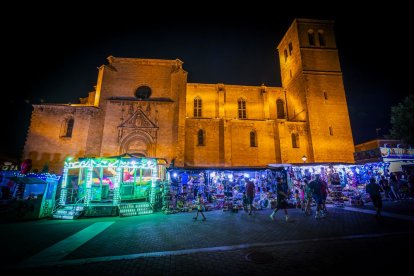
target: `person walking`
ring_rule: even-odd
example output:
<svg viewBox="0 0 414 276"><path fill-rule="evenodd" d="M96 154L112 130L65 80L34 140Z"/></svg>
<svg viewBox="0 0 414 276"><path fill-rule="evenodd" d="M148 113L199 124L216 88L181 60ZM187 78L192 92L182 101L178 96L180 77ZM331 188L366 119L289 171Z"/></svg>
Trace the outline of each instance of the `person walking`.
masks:
<svg viewBox="0 0 414 276"><path fill-rule="evenodd" d="M277 206L273 211L270 216L271 219L274 220L275 215L279 209L283 209L285 214L285 218L287 222L288 220L287 203L288 195L289 197L288 189L287 185L286 185L282 183L282 179L279 177L277 177L277 184L276 188L277 198Z"/></svg>
<svg viewBox="0 0 414 276"><path fill-rule="evenodd" d="M389 182L391 189L392 194L393 194L396 201L401 199L401 197L399 191L399 187L400 185L398 180L395 174L391 174L390 178L390 182Z"/></svg>
<svg viewBox="0 0 414 276"><path fill-rule="evenodd" d="M247 182L246 180L246 190L247 202L249 206L249 215L252 215L253 206L253 202L255 195L255 185L253 181L248 180Z"/></svg>
<svg viewBox="0 0 414 276"><path fill-rule="evenodd" d="M366 192L369 194L374 206L376 209L376 218L379 219L381 218L382 201L381 194L381 188L376 182L375 178L370 178L370 183L366 185Z"/></svg>
<svg viewBox="0 0 414 276"><path fill-rule="evenodd" d="M321 191L322 181L320 177L320 174L315 174L314 176L314 180L312 180L309 184L309 186L312 192L312 195L313 199L317 205L317 208L315 218L316 219L324 218L325 216L326 215L322 212L323 208L322 194Z"/></svg>
<svg viewBox="0 0 414 276"><path fill-rule="evenodd" d="M204 208L204 202L202 196L201 198L201 194L198 194L197 198L195 202L195 203L197 207L197 212L196 217L192 218L196 221L200 212L203 218L202 220L205 221L206 219L206 218L203 212Z"/></svg>

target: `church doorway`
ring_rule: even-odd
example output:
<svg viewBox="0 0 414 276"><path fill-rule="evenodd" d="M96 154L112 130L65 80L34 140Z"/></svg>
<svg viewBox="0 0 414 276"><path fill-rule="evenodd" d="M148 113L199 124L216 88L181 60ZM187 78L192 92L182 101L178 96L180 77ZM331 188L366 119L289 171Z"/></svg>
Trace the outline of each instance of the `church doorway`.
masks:
<svg viewBox="0 0 414 276"><path fill-rule="evenodd" d="M130 135L129 135L121 142L120 153L121 154L127 153L132 154L136 156L147 157L154 157L155 155L155 147L153 142L151 138L148 134L141 132L136 132Z"/></svg>

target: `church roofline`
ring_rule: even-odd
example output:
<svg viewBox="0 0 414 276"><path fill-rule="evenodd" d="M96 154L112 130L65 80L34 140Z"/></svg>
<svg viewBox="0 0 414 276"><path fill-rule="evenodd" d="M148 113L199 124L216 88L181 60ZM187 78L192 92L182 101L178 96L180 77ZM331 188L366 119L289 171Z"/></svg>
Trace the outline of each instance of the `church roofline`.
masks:
<svg viewBox="0 0 414 276"><path fill-rule="evenodd" d="M222 86L232 88L255 88L259 89L263 87L264 87L267 89L283 89L283 87L277 87L262 85L258 86L246 85L240 85L228 84L218 83L214 84L198 83L187 83L187 87L188 85L199 86L215 86L213 87Z"/></svg>
<svg viewBox="0 0 414 276"><path fill-rule="evenodd" d="M49 107L53 106L58 107L73 107L88 108L99 109L101 108L92 105L76 104L70 104L52 103L44 103L42 104L32 104L32 106L37 107Z"/></svg>
<svg viewBox="0 0 414 276"><path fill-rule="evenodd" d="M295 18L295 20L293 20L299 23L309 23L326 24L334 24L334 20L326 20L316 19L300 18Z"/></svg>
<svg viewBox="0 0 414 276"><path fill-rule="evenodd" d="M170 98L153 98L143 99L139 99L135 97L111 97L107 100L112 101L128 101L145 102L175 102Z"/></svg>
<svg viewBox="0 0 414 276"><path fill-rule="evenodd" d="M127 58L110 56L106 58L110 64L115 63L132 63L141 64L160 65L171 66L175 65L179 65L180 68L184 62L179 59L178 58L173 60L161 59L154 59L134 58Z"/></svg>

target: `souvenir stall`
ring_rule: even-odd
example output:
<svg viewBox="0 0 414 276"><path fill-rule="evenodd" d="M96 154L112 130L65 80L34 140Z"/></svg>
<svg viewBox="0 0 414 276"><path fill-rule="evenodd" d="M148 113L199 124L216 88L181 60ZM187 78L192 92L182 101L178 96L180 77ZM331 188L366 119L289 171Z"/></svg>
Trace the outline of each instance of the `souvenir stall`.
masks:
<svg viewBox="0 0 414 276"><path fill-rule="evenodd" d="M389 170L390 162L377 162L375 163L370 163L359 165L349 166L348 177L348 185L345 186L343 190L344 196L348 199L347 204L352 205L360 206L370 201L370 197L366 192L366 186L369 182L370 178L375 178L378 183L382 175L383 176L389 176Z"/></svg>
<svg viewBox="0 0 414 276"><path fill-rule="evenodd" d="M286 180L286 171L283 166L273 167L268 167L259 168L230 168L222 169L218 168L196 169L174 168L167 170L171 180L168 195L166 195L167 201L164 205L164 212L169 213L180 211L190 211L194 209L194 200L199 193L205 198L207 210L220 209L224 211L232 211L236 212L243 208L243 194L245 190L246 179L254 182L256 187L256 195L254 200L254 204L257 209L270 208L271 201L274 201L275 179L279 176Z"/></svg>
<svg viewBox="0 0 414 276"><path fill-rule="evenodd" d="M365 193L365 185L369 182L369 178L374 177L378 182L382 175L387 176L388 172L389 163L385 162L379 162L362 165L338 164L309 164L292 166L289 171L289 177L293 183L293 187L299 187L305 178L309 181L313 179L315 174L320 174L321 179L328 184L328 192L327 203L331 203L335 206L354 205L362 205L369 200L369 196Z"/></svg>
<svg viewBox="0 0 414 276"><path fill-rule="evenodd" d="M165 159L157 158L148 158L136 157L129 154L125 154L120 156L97 158L81 158L76 161L67 160L64 165L62 185L59 202L61 211L57 210L55 218L72 219L79 215L75 210L81 210L85 216L111 216L115 215L126 216L146 214L151 213L160 206L161 196L160 185L164 186L166 181L166 167L167 163Z"/></svg>
<svg viewBox="0 0 414 276"><path fill-rule="evenodd" d="M2 186L8 188L3 190L1 202L1 209L0 214L2 218L14 220L37 219L51 216L56 200L56 194L60 176L47 173L43 173L39 174L35 173L22 174L20 171L8 172L0 172L2 181ZM7 186L3 186L4 182Z"/></svg>

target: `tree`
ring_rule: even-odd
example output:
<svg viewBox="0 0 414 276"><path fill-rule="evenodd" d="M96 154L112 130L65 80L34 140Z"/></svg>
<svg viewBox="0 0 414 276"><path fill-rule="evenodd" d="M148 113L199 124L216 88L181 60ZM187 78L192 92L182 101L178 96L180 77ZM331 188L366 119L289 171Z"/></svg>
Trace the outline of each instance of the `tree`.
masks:
<svg viewBox="0 0 414 276"><path fill-rule="evenodd" d="M409 145L414 146L414 95L410 95L405 98L403 102L391 107L391 121L392 127L390 131L393 138L402 140Z"/></svg>

